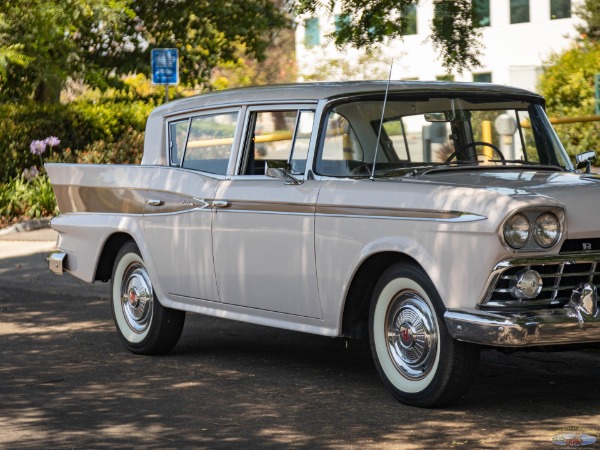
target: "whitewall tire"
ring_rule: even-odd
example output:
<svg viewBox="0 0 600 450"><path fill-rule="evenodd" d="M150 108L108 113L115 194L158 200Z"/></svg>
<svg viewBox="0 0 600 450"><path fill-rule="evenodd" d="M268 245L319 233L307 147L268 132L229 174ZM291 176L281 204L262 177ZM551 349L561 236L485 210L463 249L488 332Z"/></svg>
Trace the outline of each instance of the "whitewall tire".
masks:
<svg viewBox="0 0 600 450"><path fill-rule="evenodd" d="M133 353L144 354L157 354L169 352L176 344L181 334L185 319L185 312L164 307L160 304L153 290L151 281L136 243L130 241L122 247L116 257L111 280L111 306L113 318L119 335L124 345Z"/></svg>
<svg viewBox="0 0 600 450"><path fill-rule="evenodd" d="M479 357L479 350L477 346L456 341L448 333L443 319L444 307L433 284L419 266L410 264L394 264L382 274L374 290L370 312L370 338L372 354L378 371L385 385L397 399L406 404L425 407L443 406L452 403L464 395L476 373Z"/></svg>

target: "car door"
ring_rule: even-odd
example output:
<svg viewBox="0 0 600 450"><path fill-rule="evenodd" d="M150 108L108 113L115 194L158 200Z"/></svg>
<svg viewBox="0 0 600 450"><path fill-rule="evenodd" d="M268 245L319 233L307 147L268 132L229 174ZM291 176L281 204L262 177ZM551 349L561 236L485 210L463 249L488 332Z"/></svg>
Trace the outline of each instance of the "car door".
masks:
<svg viewBox="0 0 600 450"><path fill-rule="evenodd" d="M144 231L163 290L171 296L179 296L179 301L191 302L195 299L219 301L212 254L212 229L213 202L219 185L226 177L233 149L236 145L236 130L240 113L239 108L222 110L217 113L205 113L174 119L167 124L170 167L157 168L150 182L144 218Z"/></svg>
<svg viewBox="0 0 600 450"><path fill-rule="evenodd" d="M316 278L314 237L315 207L318 195L319 183L313 180L304 180L306 161L315 114L309 107L273 106L248 108L244 144L236 175L219 186L215 199L216 210L213 219L213 248L216 278L221 300L228 304L313 318L322 318ZM287 177L283 170L293 175L294 179ZM276 170L267 176L268 168Z"/></svg>

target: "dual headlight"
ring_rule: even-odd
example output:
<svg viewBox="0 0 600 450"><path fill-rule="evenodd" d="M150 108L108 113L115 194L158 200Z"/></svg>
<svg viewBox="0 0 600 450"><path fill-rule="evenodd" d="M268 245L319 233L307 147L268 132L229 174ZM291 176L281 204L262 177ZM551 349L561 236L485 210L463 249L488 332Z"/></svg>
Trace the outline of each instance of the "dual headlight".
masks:
<svg viewBox="0 0 600 450"><path fill-rule="evenodd" d="M513 215L504 223L503 230L504 239L509 246L514 249L522 249L527 247L537 248L532 245L532 240L537 246L543 249L547 249L553 246L560 240L561 234L561 224L559 219L555 213L546 211L547 212L520 212Z"/></svg>

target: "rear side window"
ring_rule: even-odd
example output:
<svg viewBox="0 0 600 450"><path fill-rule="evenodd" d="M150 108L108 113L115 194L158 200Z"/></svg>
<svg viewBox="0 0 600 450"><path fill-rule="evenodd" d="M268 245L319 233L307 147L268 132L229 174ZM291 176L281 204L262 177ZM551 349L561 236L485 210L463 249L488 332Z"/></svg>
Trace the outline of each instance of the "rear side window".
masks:
<svg viewBox="0 0 600 450"><path fill-rule="evenodd" d="M235 135L238 115L236 111L226 113L198 116L182 121L174 122L169 125L170 161L172 165L180 166L184 168L222 175L226 175Z"/></svg>

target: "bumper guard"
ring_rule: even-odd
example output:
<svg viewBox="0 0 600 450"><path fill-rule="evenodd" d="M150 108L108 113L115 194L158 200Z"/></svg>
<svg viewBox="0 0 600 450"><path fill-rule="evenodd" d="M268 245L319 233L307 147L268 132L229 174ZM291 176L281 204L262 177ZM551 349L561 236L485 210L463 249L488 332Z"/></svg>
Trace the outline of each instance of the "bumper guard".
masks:
<svg viewBox="0 0 600 450"><path fill-rule="evenodd" d="M52 272L58 275L63 275L65 270L67 269L67 253L61 252L55 252L50 255L47 259L48 260L49 268Z"/></svg>

